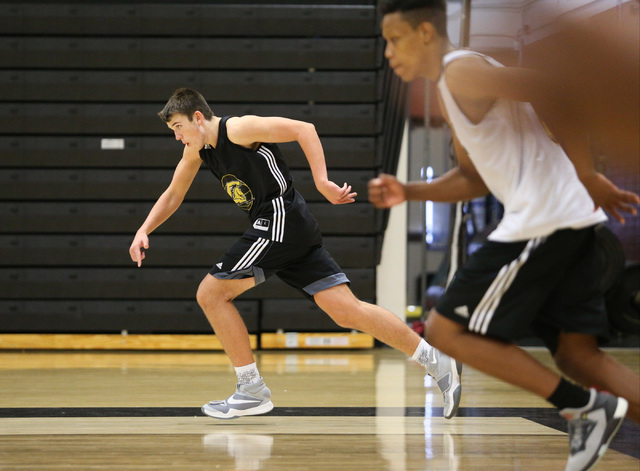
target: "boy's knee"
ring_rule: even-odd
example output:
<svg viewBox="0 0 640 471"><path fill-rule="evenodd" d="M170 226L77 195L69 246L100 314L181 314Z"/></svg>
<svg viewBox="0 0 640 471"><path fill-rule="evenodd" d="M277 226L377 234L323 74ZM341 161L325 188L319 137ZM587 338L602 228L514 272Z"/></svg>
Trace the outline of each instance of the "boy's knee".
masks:
<svg viewBox="0 0 640 471"><path fill-rule="evenodd" d="M365 314L362 302L355 297L351 292L343 289L341 285L318 293L314 297L317 305L339 326L343 328L354 329L359 329L359 321Z"/></svg>
<svg viewBox="0 0 640 471"><path fill-rule="evenodd" d="M210 290L205 289L201 284L198 289L196 295L196 300L199 306L204 309L209 303L210 301Z"/></svg>
<svg viewBox="0 0 640 471"><path fill-rule="evenodd" d="M210 279L207 277L199 285L196 295L196 299L201 308L205 309L207 306L218 303L232 301L233 296L225 292L221 283L215 278Z"/></svg>

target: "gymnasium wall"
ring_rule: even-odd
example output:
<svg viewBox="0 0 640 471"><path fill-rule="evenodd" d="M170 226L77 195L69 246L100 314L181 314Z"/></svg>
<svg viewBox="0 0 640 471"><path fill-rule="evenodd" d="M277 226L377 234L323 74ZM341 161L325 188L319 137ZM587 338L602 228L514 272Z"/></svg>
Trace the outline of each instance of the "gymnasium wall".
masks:
<svg viewBox="0 0 640 471"><path fill-rule="evenodd" d="M373 0L342 3L310 1L194 2L0 2L0 332L101 333L207 333L211 331L194 298L199 283L226 248L248 227L248 219L230 200L208 170L202 168L181 208L150 237L151 247L140 270L129 258L127 247L155 201L168 184L183 149L156 114L176 87L189 86L202 92L218 116L233 114L279 115L312 122L322 138L331 180L351 183L359 195L357 203L333 207L315 190L306 160L297 144L283 144L298 189L306 198L323 231L326 246L350 277L352 290L362 299L376 300L376 270L388 213L377 211L366 200L366 182L380 171L395 170L404 120L405 89L386 67ZM275 278L242 295L236 303L250 332L343 330L294 290Z"/></svg>

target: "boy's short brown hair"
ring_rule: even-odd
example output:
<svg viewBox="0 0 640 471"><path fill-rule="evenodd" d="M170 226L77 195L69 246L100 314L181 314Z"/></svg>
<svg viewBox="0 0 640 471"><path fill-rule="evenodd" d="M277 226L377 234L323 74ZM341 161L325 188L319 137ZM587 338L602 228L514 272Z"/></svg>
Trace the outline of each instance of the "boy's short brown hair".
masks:
<svg viewBox="0 0 640 471"><path fill-rule="evenodd" d="M204 97L197 91L187 88L178 88L172 95L162 110L157 115L166 123L170 122L173 115L180 114L187 116L191 122L193 115L196 111L200 111L207 120L211 120L214 115Z"/></svg>

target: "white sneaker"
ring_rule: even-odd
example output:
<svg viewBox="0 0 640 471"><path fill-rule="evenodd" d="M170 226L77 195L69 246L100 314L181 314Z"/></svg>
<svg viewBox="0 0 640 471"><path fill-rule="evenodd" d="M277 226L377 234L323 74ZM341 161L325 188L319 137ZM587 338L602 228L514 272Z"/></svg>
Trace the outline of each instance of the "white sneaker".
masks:
<svg viewBox="0 0 640 471"><path fill-rule="evenodd" d="M461 396L461 380L462 364L434 348L431 348L427 368L426 366L427 373L435 379L437 384L443 395L444 405L443 416L447 419L454 417L459 407Z"/></svg>
<svg viewBox="0 0 640 471"><path fill-rule="evenodd" d="M225 400L221 401L212 401L202 407L202 412L208 416L220 419L230 419L242 416L247 416L264 414L272 410L274 406L271 400L271 394L269 389L265 384L261 377L259 382L248 385L238 384L235 393Z"/></svg>
<svg viewBox="0 0 640 471"><path fill-rule="evenodd" d="M628 408L628 403L625 399L591 389L591 399L586 407L579 409L564 408L559 412L569 421L568 425L570 444L570 454L565 471L586 471L592 468L604 454L608 448L610 442L617 432L623 421Z"/></svg>

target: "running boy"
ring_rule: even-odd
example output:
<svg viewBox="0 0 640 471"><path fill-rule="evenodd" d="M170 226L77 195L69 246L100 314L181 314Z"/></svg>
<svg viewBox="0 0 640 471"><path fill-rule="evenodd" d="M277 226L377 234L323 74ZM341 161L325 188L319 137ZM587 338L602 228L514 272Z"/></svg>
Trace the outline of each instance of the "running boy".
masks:
<svg viewBox="0 0 640 471"><path fill-rule="evenodd" d="M629 400L633 417L638 420L639 377L599 350L597 339L608 334L608 323L599 282L601 270L594 240L598 226L607 219L600 206L622 221L621 211L637 213L631 205L639 203L638 195L622 191L594 170L586 138L569 126L554 127L562 146L550 137L532 107L532 91L540 91L539 78L525 69L504 67L491 58L469 50L455 50L447 38L445 0L391 0L381 3L382 33L387 42L385 55L396 74L407 83L421 76L437 83L440 101L453 135L459 165L431 183L415 182L403 185L390 175L382 175L369 183L369 199L378 207L390 207L410 199L449 202L472 199L490 192L505 205L504 217L487 242L468 259L428 317L425 336L432 345L463 363L543 397L559 409L568 420L571 448L566 471L589 470L602 455L626 415ZM514 342L532 327L545 341L560 369L579 384L607 389L617 396L589 390L567 380L536 361Z"/></svg>
<svg viewBox="0 0 640 471"><path fill-rule="evenodd" d="M201 410L209 416L223 419L267 413L273 408L270 391L260 375L253 356L246 327L232 301L241 294L274 274L312 300L340 326L365 332L412 357L435 378L444 398L444 417L449 418L456 414L460 399L460 365L431 347L394 314L380 307L358 300L348 286L349 281L323 245L318 225L300 194L295 190L289 170L276 143L297 141L308 160L317 189L333 204L352 203L356 195L346 183L340 187L328 179L321 142L312 124L280 117L216 117L202 95L194 90L183 88L175 91L159 115L185 147L169 187L160 197L137 232L130 247L130 258L140 266L149 247L149 235L179 208L203 161L221 182L230 197L249 217L252 224L211 269L198 288L197 299L236 370L238 381L236 392L228 399L205 404Z"/></svg>

